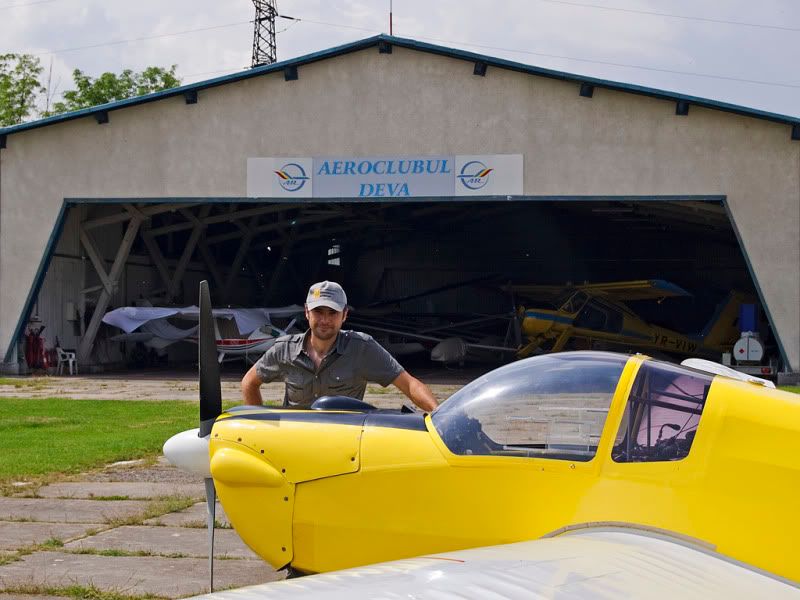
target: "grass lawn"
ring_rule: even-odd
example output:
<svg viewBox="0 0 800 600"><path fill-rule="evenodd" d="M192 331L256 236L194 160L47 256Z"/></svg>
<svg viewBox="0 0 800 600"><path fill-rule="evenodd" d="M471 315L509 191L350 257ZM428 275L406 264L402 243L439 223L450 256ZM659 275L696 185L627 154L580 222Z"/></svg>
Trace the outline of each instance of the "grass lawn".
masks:
<svg viewBox="0 0 800 600"><path fill-rule="evenodd" d="M800 386L781 386L779 389L786 391L793 392L799 394L800 394Z"/></svg>
<svg viewBox="0 0 800 600"><path fill-rule="evenodd" d="M0 482L43 476L56 473L72 473L113 462L151 456L160 452L164 441L177 432L198 426L198 408L196 402L176 401L82 400L54 398L37 399L0 398Z"/></svg>
<svg viewBox="0 0 800 600"><path fill-rule="evenodd" d="M180 401L81 400L57 398L36 399L14 398L0 398L0 483L63 473L68 474L104 465L115 461L135 459L159 454L163 444L171 435L198 425L198 409L196 401ZM783 390L800 393L800 386L781 386Z"/></svg>

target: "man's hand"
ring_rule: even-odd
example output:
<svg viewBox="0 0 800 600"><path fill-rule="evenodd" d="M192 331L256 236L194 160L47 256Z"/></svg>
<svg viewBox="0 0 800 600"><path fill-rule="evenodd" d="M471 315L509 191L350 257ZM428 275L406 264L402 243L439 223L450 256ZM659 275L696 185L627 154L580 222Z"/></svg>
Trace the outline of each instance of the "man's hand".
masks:
<svg viewBox="0 0 800 600"><path fill-rule="evenodd" d="M250 368L243 378L241 384L242 395L244 404L249 405L262 406L262 399L260 389L262 382L257 373L255 365Z"/></svg>
<svg viewBox="0 0 800 600"><path fill-rule="evenodd" d="M425 412L432 412L438 405L437 399L426 385L422 382L409 374L407 371L403 371L392 383L406 395L411 401Z"/></svg>

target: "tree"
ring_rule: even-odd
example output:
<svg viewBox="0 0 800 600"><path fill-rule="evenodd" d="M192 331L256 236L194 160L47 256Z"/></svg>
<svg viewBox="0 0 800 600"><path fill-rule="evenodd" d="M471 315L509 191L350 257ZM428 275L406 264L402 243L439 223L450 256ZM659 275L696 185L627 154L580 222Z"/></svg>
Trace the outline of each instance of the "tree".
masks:
<svg viewBox="0 0 800 600"><path fill-rule="evenodd" d="M33 112L38 94L44 89L39 80L42 69L39 59L29 54L12 54L0 54L0 126L7 126L21 123Z"/></svg>
<svg viewBox="0 0 800 600"><path fill-rule="evenodd" d="M73 70L73 80L77 89L65 91L63 95L63 101L54 103L50 114L57 114L81 109L176 87L180 85L180 79L175 75L176 65L172 65L168 70L160 67L148 67L140 72L135 72L129 69L123 70L119 75L109 72L104 73L94 80L79 69Z"/></svg>

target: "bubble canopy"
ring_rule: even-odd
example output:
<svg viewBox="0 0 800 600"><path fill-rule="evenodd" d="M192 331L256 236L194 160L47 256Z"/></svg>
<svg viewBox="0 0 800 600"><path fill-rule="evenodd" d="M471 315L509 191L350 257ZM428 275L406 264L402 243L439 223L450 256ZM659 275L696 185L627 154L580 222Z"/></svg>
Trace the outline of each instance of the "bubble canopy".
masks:
<svg viewBox="0 0 800 600"><path fill-rule="evenodd" d="M431 415L432 422L448 449L455 454L535 457L588 462L594 455L619 378L629 356L615 353L587 351L559 353L528 358L499 368L475 380L453 395Z"/></svg>

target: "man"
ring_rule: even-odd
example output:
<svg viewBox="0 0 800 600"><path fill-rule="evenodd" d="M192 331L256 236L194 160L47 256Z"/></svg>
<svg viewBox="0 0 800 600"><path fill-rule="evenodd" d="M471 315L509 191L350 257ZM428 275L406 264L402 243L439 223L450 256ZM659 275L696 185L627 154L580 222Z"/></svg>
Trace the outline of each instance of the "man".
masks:
<svg viewBox="0 0 800 600"><path fill-rule="evenodd" d="M438 405L436 398L425 384L412 376L381 346L370 335L341 329L348 315L347 300L344 290L338 283L325 281L310 286L304 312L310 328L303 334L282 336L245 375L241 383L244 403L248 405L262 405L260 384L281 380L286 384L284 407L308 408L318 397L340 395L363 399L367 381L375 382L385 387L391 382L422 410L430 412Z"/></svg>

